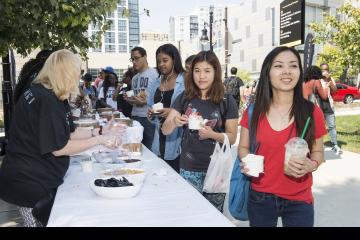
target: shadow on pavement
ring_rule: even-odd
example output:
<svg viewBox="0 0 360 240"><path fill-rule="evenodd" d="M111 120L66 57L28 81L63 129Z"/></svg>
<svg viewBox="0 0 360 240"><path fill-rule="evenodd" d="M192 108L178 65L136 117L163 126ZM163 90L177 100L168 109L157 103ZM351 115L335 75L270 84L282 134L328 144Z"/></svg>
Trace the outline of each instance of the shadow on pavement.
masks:
<svg viewBox="0 0 360 240"><path fill-rule="evenodd" d="M329 186L317 186L314 192L315 204L315 226L322 227L360 227L360 219L359 215L360 211L360 180L355 178L351 178L340 184L329 184Z"/></svg>
<svg viewBox="0 0 360 240"><path fill-rule="evenodd" d="M324 155L324 157L325 161L332 160L340 160L342 159L342 155L337 155L333 150L332 152L331 148L325 148Z"/></svg>

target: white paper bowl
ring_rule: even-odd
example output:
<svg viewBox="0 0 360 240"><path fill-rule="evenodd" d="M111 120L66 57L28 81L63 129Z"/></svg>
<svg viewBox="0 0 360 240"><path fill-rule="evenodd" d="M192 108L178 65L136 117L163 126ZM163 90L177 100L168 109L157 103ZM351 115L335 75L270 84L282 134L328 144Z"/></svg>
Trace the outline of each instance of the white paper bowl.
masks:
<svg viewBox="0 0 360 240"><path fill-rule="evenodd" d="M93 179L90 183L90 188L98 195L105 198L116 199L127 198L131 198L136 196L139 192L142 186L142 183L138 182L132 182L128 177L127 179L134 184L133 186L119 187L104 187L96 186L94 182L95 182L95 180L100 178L95 178L97 179ZM107 177L105 178L101 178L104 179L108 179L112 177Z"/></svg>

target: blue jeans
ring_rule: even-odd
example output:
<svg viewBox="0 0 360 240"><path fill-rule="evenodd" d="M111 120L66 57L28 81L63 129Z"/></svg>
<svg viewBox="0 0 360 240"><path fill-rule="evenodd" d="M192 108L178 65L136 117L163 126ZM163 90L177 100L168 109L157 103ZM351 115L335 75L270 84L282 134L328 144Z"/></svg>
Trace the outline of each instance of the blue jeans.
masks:
<svg viewBox="0 0 360 240"><path fill-rule="evenodd" d="M144 127L143 138L142 143L150 150L151 150L152 144L153 141L155 128L153 124L149 122L147 118L145 117L141 117L133 116L132 119L138 121Z"/></svg>
<svg viewBox="0 0 360 240"><path fill-rule="evenodd" d="M313 227L314 223L314 209L313 204L309 204L301 201L288 200L275 195L266 193L258 192L254 190L250 189L248 207L248 214L251 227L276 227L277 225L278 217L281 217L283 226L286 227Z"/></svg>
<svg viewBox="0 0 360 240"><path fill-rule="evenodd" d="M328 134L329 132L331 142L333 146L336 145L337 145L337 134L336 130L335 115L334 113L330 114L324 113L326 114L324 114L328 129Z"/></svg>

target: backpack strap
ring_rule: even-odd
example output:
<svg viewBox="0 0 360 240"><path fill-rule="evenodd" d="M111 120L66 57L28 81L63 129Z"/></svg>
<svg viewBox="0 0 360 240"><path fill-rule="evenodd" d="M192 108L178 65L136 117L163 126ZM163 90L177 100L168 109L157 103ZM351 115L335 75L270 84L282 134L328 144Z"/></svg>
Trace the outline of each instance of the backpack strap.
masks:
<svg viewBox="0 0 360 240"><path fill-rule="evenodd" d="M225 124L225 119L228 111L229 101L229 94L225 94L222 101L220 103L220 112L221 118L224 124Z"/></svg>
<svg viewBox="0 0 360 240"><path fill-rule="evenodd" d="M250 137L249 135L250 141L250 153L256 153L259 147L259 143L257 143L256 138L256 133L254 134L255 136L252 136L251 133L251 124L253 113L254 107L254 103L250 103L249 107L248 108L248 122Z"/></svg>
<svg viewBox="0 0 360 240"><path fill-rule="evenodd" d="M186 110L185 108L186 108L189 102L189 101L185 99L185 92L184 90L181 94L180 92L180 97L181 101L180 99L181 105L181 113L179 114L184 114Z"/></svg>

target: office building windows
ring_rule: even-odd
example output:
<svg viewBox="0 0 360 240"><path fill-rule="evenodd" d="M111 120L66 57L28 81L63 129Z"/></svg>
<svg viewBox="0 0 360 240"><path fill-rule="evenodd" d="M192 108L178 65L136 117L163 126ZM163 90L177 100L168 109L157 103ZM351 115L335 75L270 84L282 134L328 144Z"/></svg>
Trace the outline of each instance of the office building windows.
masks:
<svg viewBox="0 0 360 240"><path fill-rule="evenodd" d="M252 70L254 73L257 69L257 61L258 60L254 59L252 61Z"/></svg>
<svg viewBox="0 0 360 240"><path fill-rule="evenodd" d="M248 26L250 25L246 26L246 38L250 38L250 26Z"/></svg>
<svg viewBox="0 0 360 240"><path fill-rule="evenodd" d="M116 51L115 46L116 45L110 45L106 44L105 47L105 52L112 53Z"/></svg>
<svg viewBox="0 0 360 240"><path fill-rule="evenodd" d="M125 33L119 33L118 38L119 36L119 44L127 44L127 34Z"/></svg>
<svg viewBox="0 0 360 240"><path fill-rule="evenodd" d="M261 47L263 46L263 34L259 34L258 37L258 46Z"/></svg>
<svg viewBox="0 0 360 240"><path fill-rule="evenodd" d="M244 50L240 50L240 62L244 62L245 58L244 57Z"/></svg>
<svg viewBox="0 0 360 240"><path fill-rule="evenodd" d="M106 32L105 35L105 43L115 43L115 32Z"/></svg>
<svg viewBox="0 0 360 240"><path fill-rule="evenodd" d="M272 46L276 46L275 33L275 29L276 31L275 26L275 8L271 8L271 13L272 29Z"/></svg>
<svg viewBox="0 0 360 240"><path fill-rule="evenodd" d="M252 13L255 13L257 10L257 0L252 0Z"/></svg>
<svg viewBox="0 0 360 240"><path fill-rule="evenodd" d="M126 32L127 28L126 20L119 20L118 23L118 30L122 32Z"/></svg>
<svg viewBox="0 0 360 240"><path fill-rule="evenodd" d="M267 21L271 19L271 8L269 7L268 6L265 10L265 20Z"/></svg>
<svg viewBox="0 0 360 240"><path fill-rule="evenodd" d="M122 53L126 53L127 51L127 45L119 45L119 52Z"/></svg>

